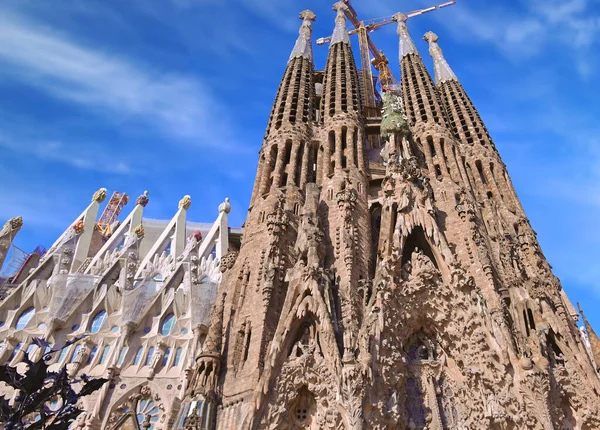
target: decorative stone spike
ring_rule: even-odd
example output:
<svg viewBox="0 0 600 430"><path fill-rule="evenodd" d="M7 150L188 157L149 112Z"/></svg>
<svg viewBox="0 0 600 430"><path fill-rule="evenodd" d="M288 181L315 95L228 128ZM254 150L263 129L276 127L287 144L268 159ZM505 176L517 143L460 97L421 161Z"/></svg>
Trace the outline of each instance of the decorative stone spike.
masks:
<svg viewBox="0 0 600 430"><path fill-rule="evenodd" d="M107 196L107 190L106 188L102 188L100 189L94 193L92 200L92 202L96 202L101 203L104 201Z"/></svg>
<svg viewBox="0 0 600 430"><path fill-rule="evenodd" d="M136 205L140 205L145 208L149 201L149 196L148 198L149 193L148 191L144 191L143 195L139 196L136 200Z"/></svg>
<svg viewBox="0 0 600 430"><path fill-rule="evenodd" d="M393 18L398 24L397 33L400 39L400 59L410 54L419 55L418 51L408 31L406 24L408 18L403 13L398 13L393 16Z"/></svg>
<svg viewBox="0 0 600 430"><path fill-rule="evenodd" d="M185 210L188 210L192 203L191 198L189 195L186 195L180 200L179 204L179 208L181 208Z"/></svg>
<svg viewBox="0 0 600 430"><path fill-rule="evenodd" d="M337 43L343 42L349 45L350 41L346 24L346 19L345 12L348 8L345 3L341 2L334 3L333 8L337 13L335 20L335 26L333 34L330 43L330 47Z"/></svg>
<svg viewBox="0 0 600 430"><path fill-rule="evenodd" d="M439 39L437 35L431 31L424 34L424 39L429 43L430 47L429 52L433 59L436 81L438 85L444 82L452 80L458 81L456 76L445 59L442 50L437 43Z"/></svg>
<svg viewBox="0 0 600 430"><path fill-rule="evenodd" d="M316 21L316 16L311 10L306 10L300 13L300 17L303 21L299 31L299 36L293 49L289 61L295 58L304 58L312 62L313 61L312 42L311 38L312 32L312 22Z"/></svg>

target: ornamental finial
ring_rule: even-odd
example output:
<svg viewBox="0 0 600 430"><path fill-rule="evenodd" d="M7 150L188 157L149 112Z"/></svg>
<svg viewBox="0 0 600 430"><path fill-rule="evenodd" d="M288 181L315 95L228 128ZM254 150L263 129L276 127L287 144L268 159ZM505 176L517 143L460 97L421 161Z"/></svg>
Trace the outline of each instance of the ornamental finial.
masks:
<svg viewBox="0 0 600 430"><path fill-rule="evenodd" d="M185 195L180 201L179 204L179 208L186 210L188 210L192 203L191 198L189 195Z"/></svg>
<svg viewBox="0 0 600 430"><path fill-rule="evenodd" d="M107 196L107 190L106 188L102 188L100 189L94 193L92 200L92 204L94 202L102 203L105 199Z"/></svg>
<svg viewBox="0 0 600 430"><path fill-rule="evenodd" d="M450 67L443 55L442 49L439 47L438 43L439 37L434 33L430 31L424 35L424 39L429 43L430 47L429 51L434 63L434 68L437 86L448 81L459 81Z"/></svg>
<svg viewBox="0 0 600 430"><path fill-rule="evenodd" d="M144 191L143 195L139 196L136 200L136 205L141 205L142 207L146 207L146 206L149 202L149 196L148 198L149 193L148 191Z"/></svg>
<svg viewBox="0 0 600 430"><path fill-rule="evenodd" d="M224 212L227 214L229 214L232 208L230 202L230 198L227 197L224 202L219 205L219 213Z"/></svg>
<svg viewBox="0 0 600 430"><path fill-rule="evenodd" d="M348 6L344 2L340 1L333 5L333 8L337 13L335 20L335 26L333 34L331 40L330 47L337 43L343 42L349 45L350 41L346 24L346 18L345 13L348 9Z"/></svg>
<svg viewBox="0 0 600 430"><path fill-rule="evenodd" d="M397 33L400 39L400 61L404 57L411 54L419 55L415 45L408 31L406 24L408 17L402 13L397 13L391 18L398 23Z"/></svg>
<svg viewBox="0 0 600 430"><path fill-rule="evenodd" d="M299 31L299 36L293 49L289 61L295 58L304 58L312 62L313 61L312 44L311 35L312 37L312 22L316 20L316 16L311 10L305 10L298 15L303 22Z"/></svg>

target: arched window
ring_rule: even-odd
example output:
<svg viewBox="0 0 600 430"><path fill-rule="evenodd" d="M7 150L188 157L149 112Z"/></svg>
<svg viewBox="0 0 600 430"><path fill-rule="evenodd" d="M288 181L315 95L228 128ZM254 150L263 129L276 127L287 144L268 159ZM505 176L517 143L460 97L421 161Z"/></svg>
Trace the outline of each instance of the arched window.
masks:
<svg viewBox="0 0 600 430"><path fill-rule="evenodd" d="M176 320L176 319L173 313L171 313L164 317L163 321L162 322L160 331L163 336L167 336L171 333Z"/></svg>
<svg viewBox="0 0 600 430"><path fill-rule="evenodd" d="M128 347L123 347L121 350L117 364L117 365L121 366L128 351Z"/></svg>
<svg viewBox="0 0 600 430"><path fill-rule="evenodd" d="M98 346L96 345L95 345L92 350L90 354L89 358L87 362L87 364L91 364L93 361L96 355L98 350Z"/></svg>
<svg viewBox="0 0 600 430"><path fill-rule="evenodd" d="M174 359L173 364L174 367L177 367L179 364L182 352L182 348L177 348Z"/></svg>
<svg viewBox="0 0 600 430"><path fill-rule="evenodd" d="M202 278L200 282L201 284L205 284L210 282L210 277L206 276Z"/></svg>
<svg viewBox="0 0 600 430"><path fill-rule="evenodd" d="M154 347L150 347L147 354L145 364L145 366L150 366L153 354L154 354Z"/></svg>
<svg viewBox="0 0 600 430"><path fill-rule="evenodd" d="M162 366L165 367L168 363L171 352L171 348L167 348L164 355L162 363Z"/></svg>
<svg viewBox="0 0 600 430"><path fill-rule="evenodd" d="M110 346L105 346L102 353L100 360L99 359L99 364L105 364L109 354L110 350Z"/></svg>
<svg viewBox="0 0 600 430"><path fill-rule="evenodd" d="M106 313L103 309L95 315L92 321L90 328L90 333L94 334L99 332L106 319Z"/></svg>
<svg viewBox="0 0 600 430"><path fill-rule="evenodd" d="M77 345L75 348L71 358L70 363L73 363L75 359L76 358L78 353L81 349L81 345Z"/></svg>
<svg viewBox="0 0 600 430"><path fill-rule="evenodd" d="M22 312L17 321L16 326L16 330L22 330L29 322L34 315L35 314L35 310L32 306L26 310Z"/></svg>
<svg viewBox="0 0 600 430"><path fill-rule="evenodd" d="M138 402L136 408L136 417L140 428L146 428L151 430L155 428L155 424L157 424L160 417L160 410L158 406L151 400L142 399ZM145 427L145 423L149 423L149 427Z"/></svg>
<svg viewBox="0 0 600 430"><path fill-rule="evenodd" d="M143 347L140 347L136 353L135 357L134 358L133 365L137 365L140 363L143 352Z"/></svg>

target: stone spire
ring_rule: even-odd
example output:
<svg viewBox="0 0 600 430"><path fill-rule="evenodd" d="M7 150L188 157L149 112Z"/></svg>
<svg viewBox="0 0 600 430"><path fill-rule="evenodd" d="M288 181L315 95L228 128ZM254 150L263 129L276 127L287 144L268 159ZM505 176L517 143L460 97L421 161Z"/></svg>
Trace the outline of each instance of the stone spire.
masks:
<svg viewBox="0 0 600 430"><path fill-rule="evenodd" d="M585 316L581 307L578 302L577 304L583 320L589 343L590 343L591 354L593 357L596 364L597 369L600 369L600 340Z"/></svg>
<svg viewBox="0 0 600 430"><path fill-rule="evenodd" d="M341 42L346 44L350 44L346 22L346 18L345 13L348 9L345 3L341 2L334 3L333 8L337 13L335 20L335 26L333 34L330 43L330 47L336 44Z"/></svg>
<svg viewBox="0 0 600 430"><path fill-rule="evenodd" d="M16 217L7 221L2 229L0 229L0 269L1 269L11 244L14 238L21 228L23 224L21 217Z"/></svg>
<svg viewBox="0 0 600 430"><path fill-rule="evenodd" d="M400 62L402 58L410 54L419 55L418 51L408 31L406 24L408 17L402 13L398 13L393 16L393 19L398 23L397 32L400 39Z"/></svg>
<svg viewBox="0 0 600 430"><path fill-rule="evenodd" d="M433 59L437 86L444 82L452 80L458 81L456 76L445 59L442 51L437 42L439 39L437 35L431 31L424 34L424 39L429 43L430 47L429 52Z"/></svg>
<svg viewBox="0 0 600 430"><path fill-rule="evenodd" d="M311 38L312 34L312 22L316 21L316 16L311 10L302 11L299 16L303 21L299 31L299 36L293 49L289 61L295 58L304 58L312 62L313 61L312 42Z"/></svg>

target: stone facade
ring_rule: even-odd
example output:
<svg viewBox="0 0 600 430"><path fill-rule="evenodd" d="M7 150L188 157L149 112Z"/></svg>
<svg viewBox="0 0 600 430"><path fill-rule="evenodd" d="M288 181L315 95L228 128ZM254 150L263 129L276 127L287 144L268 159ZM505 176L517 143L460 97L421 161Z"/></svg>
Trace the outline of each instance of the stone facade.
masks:
<svg viewBox="0 0 600 430"><path fill-rule="evenodd" d="M45 353L32 343L33 338L45 338L52 344L60 345L78 335L87 334L85 338L53 357L49 371L54 371L64 365L72 376L84 373L93 377L110 377L111 381L99 391L84 399L82 406L86 412L79 418L76 428L99 429L166 429L181 427L182 403L195 367L196 352L204 343L221 275L220 261L224 254L239 247L240 229L229 229L227 220L231 207L227 200L218 209L218 217L213 224L196 224L186 221L186 212L192 203L189 195L183 198L175 215L169 222L143 218L144 208L150 202L146 192L137 199L135 207L109 238L104 238L96 226L99 207L106 196L106 189L96 192L91 203L73 222L30 271L11 278L4 287L5 298L0 302L0 362L21 368L25 351L37 359ZM0 236L3 251L22 225L20 218L9 221ZM4 387L0 387L1 394L12 396Z"/></svg>
<svg viewBox="0 0 600 430"><path fill-rule="evenodd" d="M141 195L134 210L107 243L97 237L93 227L104 190L96 194L92 203L54 245L28 277L12 287L0 305L1 361L16 363L34 335L60 342L81 332L91 335L56 360L73 372L113 376L113 381L84 405L88 413L77 423L80 428L221 430L240 429L535 429L600 429L599 339L587 322L579 329L579 316L552 273L512 185L506 169L481 118L441 52L436 34L426 33L437 79L432 80L408 31L404 14L397 14L403 88L385 91L380 114L364 110L359 77L346 26L344 2L335 4L335 26L324 71L314 70L311 35L315 15L309 11L301 13L302 25L274 103L262 147L241 247L228 247L227 202L219 207L219 218L202 237L187 230L185 215L191 201L184 197L174 218L151 241L141 214L148 198ZM14 225L0 233L0 253L14 236Z"/></svg>
<svg viewBox="0 0 600 430"><path fill-rule="evenodd" d="M577 323L579 317L547 263L512 185L506 169L481 118L443 56L434 33L425 34L435 66L436 82L431 78L408 31L404 14L397 15L403 88L384 92L381 118L364 116L357 69L347 32L343 2L335 4L335 27L324 72L315 72L311 44L312 11L302 12L300 33L277 94L259 157L256 179L240 252L228 257L207 340L199 353L196 373L187 394L194 402L185 428L248 429L594 429L600 427L600 384L591 349L585 344L598 345L597 341L583 341ZM375 129L382 139L369 139Z"/></svg>

